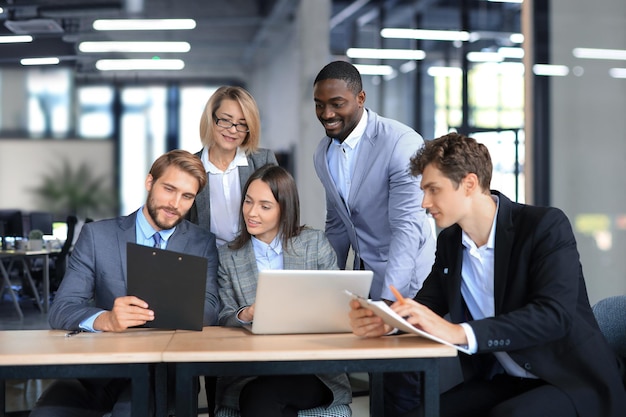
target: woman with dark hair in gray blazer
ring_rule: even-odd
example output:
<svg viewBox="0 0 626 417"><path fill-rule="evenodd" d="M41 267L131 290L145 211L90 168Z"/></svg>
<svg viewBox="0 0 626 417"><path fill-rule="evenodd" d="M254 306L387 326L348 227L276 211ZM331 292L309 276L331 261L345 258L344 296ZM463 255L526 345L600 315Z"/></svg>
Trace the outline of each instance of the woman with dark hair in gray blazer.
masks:
<svg viewBox="0 0 626 417"><path fill-rule="evenodd" d="M241 231L234 241L218 248L220 263L218 270L219 293L222 303L219 319L219 325L238 327L253 322L258 271L265 269L337 269L335 253L322 231L310 229L300 224L299 198L294 178L284 169L277 166L266 165L254 173L248 180L244 188L240 214ZM262 376L256 377L219 377L217 385L218 416L221 409L239 410L242 417L255 416L297 416L299 410L321 407L342 407L349 410L351 399L351 388L346 374L315 375Z"/></svg>
<svg viewBox="0 0 626 417"><path fill-rule="evenodd" d="M197 196L194 204L189 212L188 220L214 232L218 246L232 240L238 232L238 216L243 186L251 174L260 167L266 164L277 164L276 157L271 150L259 148L260 135L261 131L259 111L255 101L248 91L239 86L221 86L210 98L205 106L200 122L200 136L204 147L197 155L202 161L208 176L207 186Z"/></svg>

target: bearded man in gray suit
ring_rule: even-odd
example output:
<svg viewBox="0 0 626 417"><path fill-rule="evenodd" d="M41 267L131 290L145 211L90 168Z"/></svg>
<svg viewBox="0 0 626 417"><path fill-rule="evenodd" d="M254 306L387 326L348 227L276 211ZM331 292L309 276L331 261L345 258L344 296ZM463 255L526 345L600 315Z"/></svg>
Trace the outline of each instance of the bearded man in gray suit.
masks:
<svg viewBox="0 0 626 417"><path fill-rule="evenodd" d="M145 182L148 195L144 206L130 215L86 224L82 229L69 261L67 271L51 306L49 321L52 328L96 332L106 331L121 332L131 327L143 325L154 319L154 314L145 301L127 294L126 247L128 242L164 248L178 252L204 257L208 259L204 313L204 325L216 325L219 308L217 285L217 270L218 260L214 235L184 219L196 196L207 183L206 173L200 160L188 151L174 150L159 157L153 164ZM34 417L67 416L102 416L109 412L113 417L130 416L130 381L123 379L101 380L56 380L42 395L30 415Z"/></svg>

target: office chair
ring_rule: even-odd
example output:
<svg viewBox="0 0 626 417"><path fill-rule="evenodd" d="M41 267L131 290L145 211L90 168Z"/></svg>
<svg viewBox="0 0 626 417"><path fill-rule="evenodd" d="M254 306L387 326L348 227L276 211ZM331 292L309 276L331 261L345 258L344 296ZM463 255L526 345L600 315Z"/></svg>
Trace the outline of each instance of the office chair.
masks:
<svg viewBox="0 0 626 417"><path fill-rule="evenodd" d="M67 262L67 257L69 256L72 246L74 238L76 225L78 221L77 217L73 215L69 215L66 219L67 229L67 235L60 252L51 255L51 259L54 261L50 273L50 281L51 291L57 289L61 282L65 273Z"/></svg>
<svg viewBox="0 0 626 417"><path fill-rule="evenodd" d="M298 417L352 417L352 411L349 405L340 404L329 408L321 407L317 407L305 410L300 410L298 413ZM221 408L216 412L216 417L240 417L239 411L228 408Z"/></svg>
<svg viewBox="0 0 626 417"><path fill-rule="evenodd" d="M615 351L620 360L620 370L625 387L626 387L626 295L607 297L599 301L592 307L594 315L602 332L611 348Z"/></svg>

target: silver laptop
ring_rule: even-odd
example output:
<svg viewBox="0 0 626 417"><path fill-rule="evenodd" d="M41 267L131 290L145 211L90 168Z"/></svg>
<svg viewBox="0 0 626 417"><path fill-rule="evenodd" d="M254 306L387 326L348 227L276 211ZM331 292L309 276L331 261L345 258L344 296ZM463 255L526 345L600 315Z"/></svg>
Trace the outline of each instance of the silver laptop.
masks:
<svg viewBox="0 0 626 417"><path fill-rule="evenodd" d="M369 293L373 275L372 271L332 270L266 270L259 273L255 303L254 322L246 328L256 334L334 333L343 332L351 332L349 321L349 300L345 293L345 289L367 298Z"/></svg>

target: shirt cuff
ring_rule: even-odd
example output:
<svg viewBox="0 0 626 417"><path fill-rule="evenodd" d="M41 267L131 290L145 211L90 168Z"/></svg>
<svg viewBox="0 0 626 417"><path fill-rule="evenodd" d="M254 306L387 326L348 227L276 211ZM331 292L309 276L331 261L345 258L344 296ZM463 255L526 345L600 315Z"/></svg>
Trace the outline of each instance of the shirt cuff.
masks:
<svg viewBox="0 0 626 417"><path fill-rule="evenodd" d="M99 316L105 312L106 311L101 311L84 320L79 324L79 328L85 331L90 332L99 332L101 331L95 330L93 326L95 321Z"/></svg>
<svg viewBox="0 0 626 417"><path fill-rule="evenodd" d="M239 314L245 309L250 306L242 306L236 313L236 318L239 323L244 324L250 324L253 322L251 321L244 321L239 318Z"/></svg>
<svg viewBox="0 0 626 417"><path fill-rule="evenodd" d="M467 348L470 353L473 354L477 352L477 342L475 334L471 326L467 323L460 323L460 324L465 332L468 343Z"/></svg>

